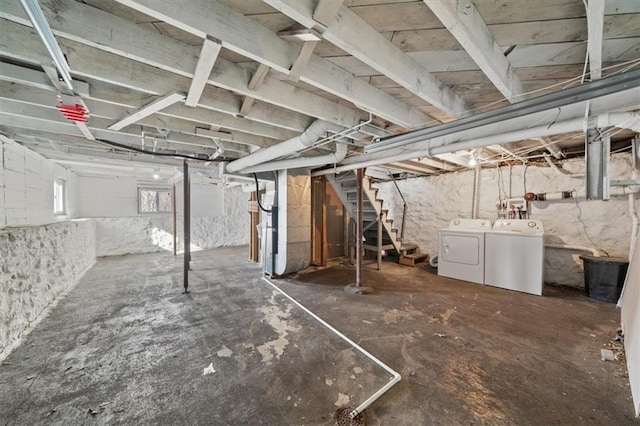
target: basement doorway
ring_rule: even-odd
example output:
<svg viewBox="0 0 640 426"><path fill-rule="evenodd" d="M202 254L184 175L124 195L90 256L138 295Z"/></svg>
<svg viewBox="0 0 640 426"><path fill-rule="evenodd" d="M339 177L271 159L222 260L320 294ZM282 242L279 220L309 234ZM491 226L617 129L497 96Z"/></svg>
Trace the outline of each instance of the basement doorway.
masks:
<svg viewBox="0 0 640 426"><path fill-rule="evenodd" d="M322 175L312 178L312 255L311 264L317 266L326 266L327 260L348 255L347 232L349 222L348 214L334 189Z"/></svg>

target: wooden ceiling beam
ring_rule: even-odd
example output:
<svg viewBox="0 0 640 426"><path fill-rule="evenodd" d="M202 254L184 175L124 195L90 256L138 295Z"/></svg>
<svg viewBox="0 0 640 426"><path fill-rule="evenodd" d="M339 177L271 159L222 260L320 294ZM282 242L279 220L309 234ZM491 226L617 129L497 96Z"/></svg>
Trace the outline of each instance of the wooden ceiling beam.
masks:
<svg viewBox="0 0 640 426"><path fill-rule="evenodd" d="M221 3L204 0L191 0L189 8L185 8L181 3L170 0L116 0L120 3L199 37L204 37L209 34L222 40L224 47L251 59L267 65L280 73L288 74L300 51L300 47L293 43L279 38L277 34ZM412 128L419 126L428 121L428 117L415 108L374 87L327 60L313 54L301 76L300 80L351 102L360 108L400 125Z"/></svg>
<svg viewBox="0 0 640 426"><path fill-rule="evenodd" d="M349 53L362 62L390 78L417 96L444 111L456 117L463 117L469 109L464 101L423 67L412 59L391 42L345 6L340 6L338 13L337 24L329 25L322 34L323 38ZM313 17L315 7L315 2L311 0L264 0L270 5L308 28L315 28L318 24Z"/></svg>

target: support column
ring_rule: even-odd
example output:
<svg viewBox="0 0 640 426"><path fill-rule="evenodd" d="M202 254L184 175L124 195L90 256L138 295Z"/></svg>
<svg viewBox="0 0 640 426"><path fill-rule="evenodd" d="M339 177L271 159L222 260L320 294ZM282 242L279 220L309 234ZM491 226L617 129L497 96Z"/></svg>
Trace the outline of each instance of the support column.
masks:
<svg viewBox="0 0 640 426"><path fill-rule="evenodd" d="M191 256L190 247L190 188L189 167L187 161L183 160L183 180L184 224L184 253L183 276L183 282L184 290L183 294L189 293L188 287L189 283L189 273Z"/></svg>
<svg viewBox="0 0 640 426"><path fill-rule="evenodd" d="M363 230L363 188L364 168L359 168L356 173L357 177L357 200L356 239L355 243L356 249L356 278L355 283L348 285L345 289L346 291L358 294L372 293L372 288L363 286L362 281L363 255L364 251Z"/></svg>

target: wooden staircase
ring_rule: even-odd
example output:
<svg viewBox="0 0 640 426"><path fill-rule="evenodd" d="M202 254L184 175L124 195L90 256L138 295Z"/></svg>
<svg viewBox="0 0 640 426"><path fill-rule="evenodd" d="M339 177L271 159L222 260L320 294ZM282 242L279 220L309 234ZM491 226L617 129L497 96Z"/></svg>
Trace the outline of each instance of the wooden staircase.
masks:
<svg viewBox="0 0 640 426"><path fill-rule="evenodd" d="M365 240L364 245L365 250L376 252L383 250L387 251L392 250L399 254L399 263L410 266L414 266L427 260L428 255L420 252L420 248L415 244L403 241L399 230L394 227L394 221L388 218L388 210L383 208L383 200L377 198L378 189L373 187L370 179L366 175L363 180L363 232ZM327 175L326 177L333 187L352 218L357 218L357 179L355 171L334 175ZM378 223L382 223L381 230L378 229Z"/></svg>

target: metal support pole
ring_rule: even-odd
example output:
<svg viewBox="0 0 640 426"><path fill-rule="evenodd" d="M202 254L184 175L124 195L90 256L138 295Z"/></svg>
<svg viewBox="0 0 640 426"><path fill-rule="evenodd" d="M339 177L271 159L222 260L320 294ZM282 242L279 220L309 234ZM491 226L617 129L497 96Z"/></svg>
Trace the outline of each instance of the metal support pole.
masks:
<svg viewBox="0 0 640 426"><path fill-rule="evenodd" d="M382 247L383 229L383 225L382 223L383 217L381 212L378 218L377 235L377 270L381 270L382 256Z"/></svg>
<svg viewBox="0 0 640 426"><path fill-rule="evenodd" d="M173 187L172 197L173 215L173 255L176 256L177 254L177 214L176 191L176 186L174 182Z"/></svg>
<svg viewBox="0 0 640 426"><path fill-rule="evenodd" d="M190 190L189 167L187 161L183 160L183 176L184 220L184 255L183 276L184 294L189 293L188 289L189 281L189 273L191 256L190 249Z"/></svg>
<svg viewBox="0 0 640 426"><path fill-rule="evenodd" d="M356 278L355 287L362 287L362 282L361 278L362 274L363 258L364 245L363 242L363 187L364 169L361 168L357 170L357 212L356 235Z"/></svg>

